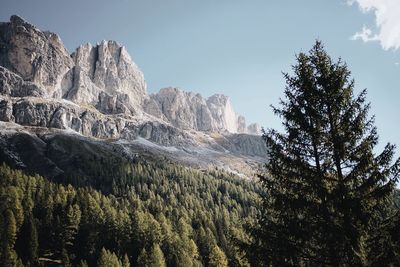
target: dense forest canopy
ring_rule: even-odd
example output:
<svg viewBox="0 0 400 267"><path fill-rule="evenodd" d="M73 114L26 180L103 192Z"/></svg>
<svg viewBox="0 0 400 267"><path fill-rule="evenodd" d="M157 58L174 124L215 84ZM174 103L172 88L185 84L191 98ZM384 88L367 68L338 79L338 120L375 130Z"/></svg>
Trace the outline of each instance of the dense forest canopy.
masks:
<svg viewBox="0 0 400 267"><path fill-rule="evenodd" d="M1 232L2 247L0 257L3 266L28 265L33 266L50 264L92 266L143 266L227 266L225 265L240 266L248 264L237 244L237 240L247 241L248 237L243 229L243 224L254 220L260 189L259 185L219 171L199 171L180 166L164 163L139 162L125 166L124 171L118 171L118 176L106 181L97 180L89 187L87 179L83 185L75 178L58 183L39 176L30 176L4 165L0 166ZM103 183L110 183L108 190L102 192Z"/></svg>

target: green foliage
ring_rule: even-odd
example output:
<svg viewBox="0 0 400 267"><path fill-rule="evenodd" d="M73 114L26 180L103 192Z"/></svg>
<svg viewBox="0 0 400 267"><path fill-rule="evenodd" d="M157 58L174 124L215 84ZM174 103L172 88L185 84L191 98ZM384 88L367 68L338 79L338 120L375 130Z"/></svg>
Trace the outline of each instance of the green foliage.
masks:
<svg viewBox="0 0 400 267"><path fill-rule="evenodd" d="M4 266L14 266L17 264L18 258L16 253L14 249L14 245L16 240L17 232L17 227L16 222L13 211L7 208L3 214L4 218L2 224L2 240L1 261Z"/></svg>
<svg viewBox="0 0 400 267"><path fill-rule="evenodd" d="M86 261L84 260L82 260L80 261L78 266L81 267L88 267L88 265Z"/></svg>
<svg viewBox="0 0 400 267"><path fill-rule="evenodd" d="M98 267L122 267L122 263L121 262L118 258L115 253L109 251L103 248L102 249L97 264Z"/></svg>
<svg viewBox="0 0 400 267"><path fill-rule="evenodd" d="M216 170L206 171L199 171L166 163L137 162L118 172L124 175L111 177L104 182L108 184L112 180L113 187L104 191L105 185L98 180L89 187L73 178L62 178L63 184L37 176L29 176L20 171L12 169L5 165L0 166L0 182L1 216L1 262L20 261L26 265L40 265L55 264L67 266L96 266L99 262L105 266L137 266L144 260L151 260L150 264L164 262L165 266L203 266L208 264L211 250L217 244L230 260L231 266L239 266L242 259L235 256L237 248L234 237L247 238L242 226L245 222L254 220L257 212L256 208L259 198L260 187L256 184ZM146 250L149 256L144 258L139 255Z"/></svg>
<svg viewBox="0 0 400 267"><path fill-rule="evenodd" d="M143 267L166 267L166 264L163 252L158 244L154 244L150 249L148 252L144 247L143 249L139 256L138 261L138 266ZM179 266L184 266L182 265L176 265Z"/></svg>
<svg viewBox="0 0 400 267"><path fill-rule="evenodd" d="M211 251L209 258L209 261L208 266L211 267L226 267L228 266L228 262L226 257L223 251L217 246L215 246Z"/></svg>
<svg viewBox="0 0 400 267"><path fill-rule="evenodd" d="M361 266L372 264L372 255L388 245L376 244L377 239L385 240L391 243L383 224L395 212L392 196L400 165L398 160L391 166L395 146L388 144L380 155L375 156L374 149L378 140L373 118L368 117L369 104L366 103L366 90L362 91L359 95L354 95L354 84L346 65L340 60L334 64L325 51L321 43L317 42L309 54L301 53L297 56L297 63L293 68L294 76L285 73L286 85L285 98L274 111L281 119L286 133L280 133L272 129L265 132L264 137L269 148L269 161L266 167L267 173L261 180L266 191L258 224L253 231L253 245L249 251L253 256L253 260L262 265L285 266ZM380 254L375 257L387 257Z"/></svg>
<svg viewBox="0 0 400 267"><path fill-rule="evenodd" d="M37 225L36 220L32 214L33 213L28 213L27 217L24 221L23 225L22 225L15 245L17 250L21 252L19 255L24 262L28 262L33 265L38 263L38 250L39 246L38 241Z"/></svg>
<svg viewBox="0 0 400 267"><path fill-rule="evenodd" d="M130 267L130 262L127 254L124 254L124 256L122 262L122 267Z"/></svg>

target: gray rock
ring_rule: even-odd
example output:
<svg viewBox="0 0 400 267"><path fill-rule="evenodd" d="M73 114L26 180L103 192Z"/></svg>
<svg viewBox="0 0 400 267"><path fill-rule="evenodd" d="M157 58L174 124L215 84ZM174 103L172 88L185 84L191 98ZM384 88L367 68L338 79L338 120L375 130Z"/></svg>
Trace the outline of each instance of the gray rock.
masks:
<svg viewBox="0 0 400 267"><path fill-rule="evenodd" d="M262 134L261 127L260 125L256 123L254 123L250 124L247 128L247 133L254 135L260 135Z"/></svg>
<svg viewBox="0 0 400 267"><path fill-rule="evenodd" d="M27 82L23 80L20 76L12 72L5 68L0 66L0 94L4 95L8 95L14 97L35 96L39 97L44 95L44 91L35 84L31 82Z"/></svg>
<svg viewBox="0 0 400 267"><path fill-rule="evenodd" d="M154 96L150 96L152 97L145 99L143 106L144 112L153 116L157 118L159 118L163 119L167 121L168 120L164 115L159 104L154 98Z"/></svg>
<svg viewBox="0 0 400 267"><path fill-rule="evenodd" d="M63 90L63 98L68 99L78 104L89 104L93 106L97 105L99 99L99 95L103 91L95 85L85 73L80 66L76 66L68 72L64 78L63 84L72 86Z"/></svg>
<svg viewBox="0 0 400 267"><path fill-rule="evenodd" d="M99 95L99 100L96 107L99 111L105 114L113 114L126 113L127 111L127 106L129 106L129 97L127 94L109 95L105 92L101 92Z"/></svg>
<svg viewBox="0 0 400 267"><path fill-rule="evenodd" d="M159 118L166 120L176 127L186 130L193 130L209 132L247 133L246 121L244 117L236 114L233 109L229 97L217 94L205 99L201 95L183 91L177 88L170 87L161 89L158 93L150 95L150 99L145 99L144 108L145 112ZM250 129L255 130L253 125Z"/></svg>
<svg viewBox="0 0 400 267"><path fill-rule="evenodd" d="M210 111L215 122L216 126L219 131L223 131L225 130L231 133L235 133L238 132L238 119L236 114L233 109L230 99L226 95L216 94L207 99L207 105Z"/></svg>
<svg viewBox="0 0 400 267"><path fill-rule="evenodd" d="M72 59L62 43L58 35L48 32L42 32L32 25L26 22L21 18L17 16L12 16L9 22L0 24L0 31L1 35L0 42L0 46L2 50L0 54L0 65L19 75L23 80L33 82L45 91L46 95L52 97L61 97L61 82L64 76L73 65Z"/></svg>
<svg viewBox="0 0 400 267"><path fill-rule="evenodd" d="M7 122L14 121L14 117L12 113L13 113L12 104L11 100L4 99L0 99L0 121L5 121Z"/></svg>
<svg viewBox="0 0 400 267"><path fill-rule="evenodd" d="M138 137L141 137L152 142L165 146L172 146L183 147L189 145L194 145L195 143L186 132L163 123L152 121L154 122L146 122L138 126L136 125L127 125L121 133L121 137L128 140L134 140Z"/></svg>
<svg viewBox="0 0 400 267"><path fill-rule="evenodd" d="M246 125L246 120L244 116L239 115L237 118L237 132L240 133L245 133L247 132Z"/></svg>
<svg viewBox="0 0 400 267"><path fill-rule="evenodd" d="M96 110L92 110L69 104L63 102L51 101L35 98L20 98L13 103L4 99L0 99L0 116L2 121L13 121L18 124L28 126L64 129L70 129L85 136L103 138L116 138L120 137L120 132L123 128L124 123L117 119L109 117L105 117Z"/></svg>
<svg viewBox="0 0 400 267"><path fill-rule="evenodd" d="M161 89L158 93L151 96L151 97L158 105L159 109L168 121L175 126L181 129L188 130L209 131L213 131L215 128L213 124L212 117L205 100L200 95L189 92L185 92L177 88L170 87ZM153 115L159 113L153 102L150 111Z"/></svg>
<svg viewBox="0 0 400 267"><path fill-rule="evenodd" d="M265 142L261 136L252 135L244 134L231 134L233 135L228 135L224 138L219 140L220 145L221 145L227 150L237 154L252 156L256 156L264 158L267 158L267 150Z"/></svg>
<svg viewBox="0 0 400 267"><path fill-rule="evenodd" d="M117 113L129 111L135 113L140 109L147 95L146 90L146 86L143 74L132 60L124 47L113 41L104 41L94 46L87 44L80 46L72 55L76 68L72 76L72 87L66 95L67 98L77 102L82 102L92 104L100 108L101 112L108 112L110 109L113 114L117 110L123 108ZM118 99L114 107L110 107L112 99ZM67 79L64 84L69 84Z"/></svg>

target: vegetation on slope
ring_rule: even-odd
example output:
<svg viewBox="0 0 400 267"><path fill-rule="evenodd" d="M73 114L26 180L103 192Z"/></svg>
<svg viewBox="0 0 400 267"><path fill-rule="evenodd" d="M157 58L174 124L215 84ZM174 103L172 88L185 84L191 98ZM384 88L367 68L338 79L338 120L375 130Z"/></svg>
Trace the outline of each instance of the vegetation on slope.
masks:
<svg viewBox="0 0 400 267"><path fill-rule="evenodd" d="M53 264L91 266L132 266L227 266L242 266L247 264L236 244L235 240L248 240L241 224L255 219L259 188L257 184L239 179L219 171L199 171L179 166L163 163L156 164L141 162L125 166L124 171L111 178L111 192L102 192L102 181L97 181L91 186L76 184L77 179L64 179L63 184L50 181L37 175L30 176L4 165L0 166L1 230L1 262L3 266L26 265L32 266ZM93 163L101 167L102 162Z"/></svg>

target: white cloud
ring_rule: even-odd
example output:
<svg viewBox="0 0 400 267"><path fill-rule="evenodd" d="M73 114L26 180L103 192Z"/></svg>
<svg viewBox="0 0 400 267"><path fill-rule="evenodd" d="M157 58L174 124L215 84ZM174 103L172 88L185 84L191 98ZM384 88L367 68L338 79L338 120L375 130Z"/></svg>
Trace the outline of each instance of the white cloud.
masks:
<svg viewBox="0 0 400 267"><path fill-rule="evenodd" d="M358 4L358 5L363 13L374 12L376 31L374 31L370 28L364 26L361 31L354 34L351 39L356 40L360 39L365 42L374 41L379 41L383 49L387 50L391 49L396 50L400 48L400 0L347 0L348 5Z"/></svg>
<svg viewBox="0 0 400 267"><path fill-rule="evenodd" d="M364 42L375 41L379 41L379 38L377 34L373 34L372 30L368 28L364 25L361 32L356 32L351 38L351 40L356 40L360 39Z"/></svg>

